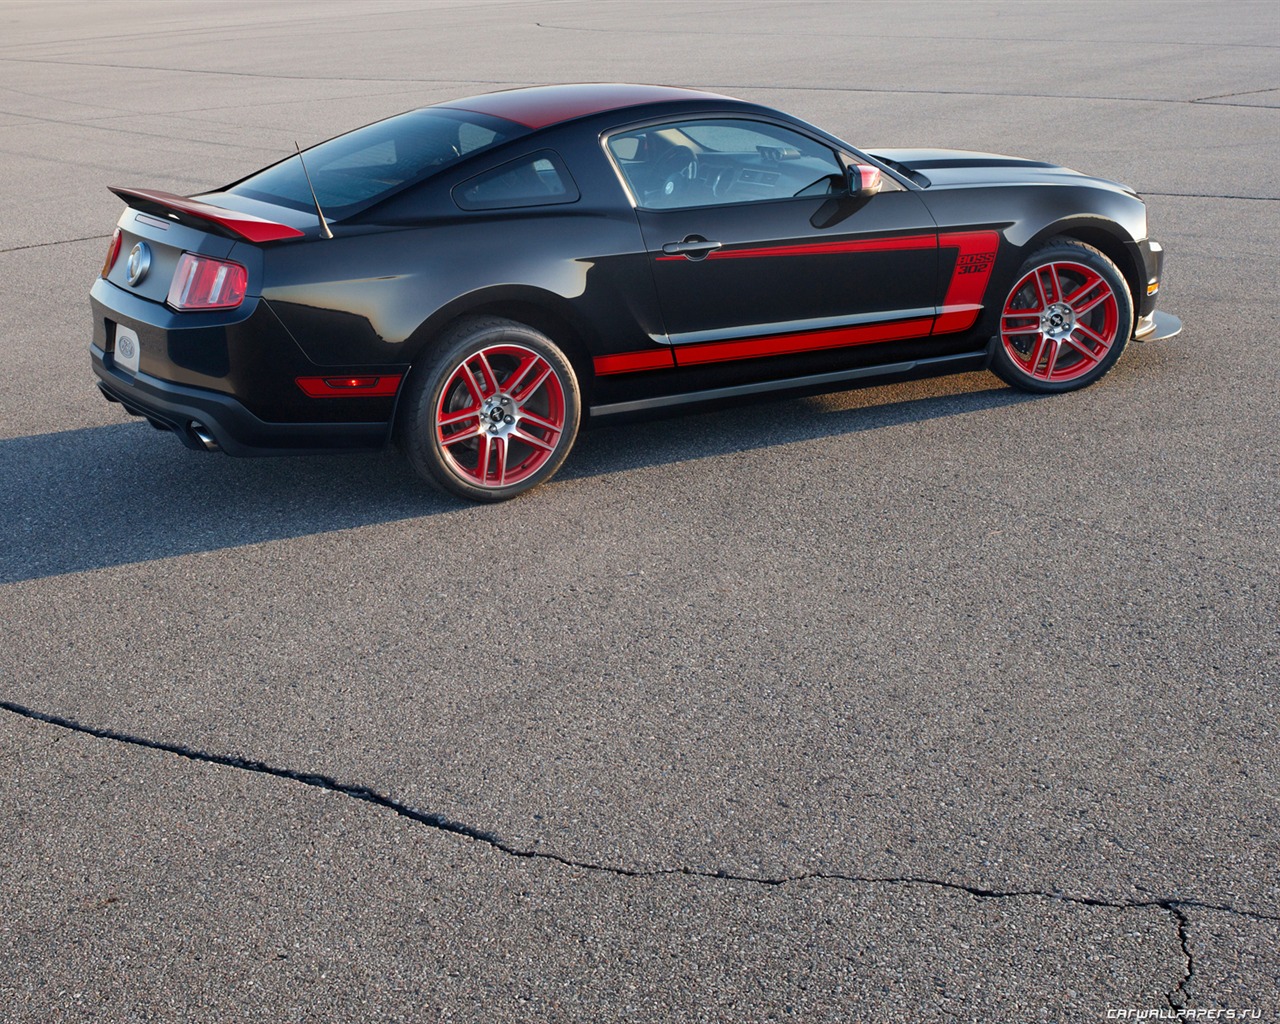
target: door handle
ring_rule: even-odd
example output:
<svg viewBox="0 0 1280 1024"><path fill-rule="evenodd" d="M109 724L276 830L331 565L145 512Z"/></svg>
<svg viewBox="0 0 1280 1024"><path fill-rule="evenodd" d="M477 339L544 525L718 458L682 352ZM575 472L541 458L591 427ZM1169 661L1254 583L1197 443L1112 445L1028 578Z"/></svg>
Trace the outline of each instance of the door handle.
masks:
<svg viewBox="0 0 1280 1024"><path fill-rule="evenodd" d="M669 255L683 255L690 259L704 258L707 254L722 247L722 243L698 238L691 237L681 242L667 242L662 247L663 253Z"/></svg>

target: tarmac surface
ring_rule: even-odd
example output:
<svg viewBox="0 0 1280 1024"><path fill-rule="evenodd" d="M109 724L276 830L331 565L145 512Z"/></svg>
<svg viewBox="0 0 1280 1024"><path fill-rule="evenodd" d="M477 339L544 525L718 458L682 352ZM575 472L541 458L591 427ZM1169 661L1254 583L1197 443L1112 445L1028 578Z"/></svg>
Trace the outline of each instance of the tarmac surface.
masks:
<svg viewBox="0 0 1280 1024"><path fill-rule="evenodd" d="M1103 1021L1186 1008L1194 1019L1280 1019L1280 428L1276 342L1280 334L1280 6L1264 4L407 3L0 4L0 281L0 1021L438 1021ZM788 109L862 146L940 146L1030 155L1129 183L1142 193L1168 256L1161 305L1187 325L1175 340L1132 347L1102 383L1066 397L1030 398L981 373L599 429L584 434L557 481L503 507L465 507L422 486L396 454L248 461L195 454L100 399L88 363L88 293L120 209L109 183L197 193L351 126L426 103L520 84L649 81L722 91Z"/></svg>

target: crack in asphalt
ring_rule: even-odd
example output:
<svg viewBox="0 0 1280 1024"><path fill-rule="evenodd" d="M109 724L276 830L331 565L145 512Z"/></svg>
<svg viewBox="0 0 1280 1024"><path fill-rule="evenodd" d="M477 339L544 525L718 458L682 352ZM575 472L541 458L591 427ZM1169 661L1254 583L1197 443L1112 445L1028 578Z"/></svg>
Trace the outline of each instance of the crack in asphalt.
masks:
<svg viewBox="0 0 1280 1024"><path fill-rule="evenodd" d="M791 31L783 33L789 38L818 38L828 40L832 38L885 39L942 42L1047 43L1057 46L1068 41L1057 37L1048 38L995 36L986 35L968 36L951 33L944 35L886 33L860 33L855 36L829 32ZM634 34L691 36L696 35L767 37L772 38L773 32L727 29L720 25L708 29L631 28ZM1175 46L1192 47L1198 49L1217 48L1276 49L1274 44L1256 43L1210 42L1161 39L1144 39L1144 44L1150 46ZM535 21L537 27L556 31L606 34L619 32L618 29ZM1079 43L1087 40L1071 40Z"/></svg>
<svg viewBox="0 0 1280 1024"><path fill-rule="evenodd" d="M184 75L227 77L277 81L374 82L412 84L449 84L512 85L510 80L455 78L388 77L380 76L294 74L277 74L219 69L187 68L95 61L0 56L0 63L33 64L138 71L151 71Z"/></svg>
<svg viewBox="0 0 1280 1024"><path fill-rule="evenodd" d="M1174 193L1140 190L1139 195L1144 196L1212 199L1250 201L1259 201L1280 202L1280 197L1231 195L1225 194L1191 193Z"/></svg>
<svg viewBox="0 0 1280 1024"><path fill-rule="evenodd" d="M22 251L31 249L70 244L87 241L102 240L112 237L108 234L98 234L78 238L58 240L46 242L23 245L0 249L0 254Z"/></svg>
<svg viewBox="0 0 1280 1024"><path fill-rule="evenodd" d="M1177 921L1177 933L1185 962L1184 975L1172 991L1166 994L1166 999L1172 1009L1179 1010L1187 1007L1190 999L1189 986L1194 977L1194 961L1190 946L1189 931L1190 921L1179 905L1171 905L1165 908Z"/></svg>
<svg viewBox="0 0 1280 1024"><path fill-rule="evenodd" d="M410 85L486 85L512 88L524 83L502 79L363 76L267 73L204 68L186 68L94 61L0 56L0 63L34 64L159 72L163 73L302 82L362 82ZM774 85L768 88L774 91L828 92L846 94L916 95L971 97L997 97L1153 104L1230 106L1256 110L1275 110L1271 105L1222 102L1218 97L1188 98L1149 96L1106 96L1066 93L1032 93L1024 91L896 88L880 86ZM691 85L687 87L711 90L759 90L759 85L718 83L709 85ZM1237 95L1251 95L1254 91L1224 94L1223 98ZM14 116L38 117L14 113Z"/></svg>
<svg viewBox="0 0 1280 1024"><path fill-rule="evenodd" d="M1257 110L1276 110L1274 106L1264 104L1224 102L1214 97L1190 98L1147 96L1104 96L1088 94L1016 92L997 90L930 89L878 86L780 85L772 84L767 87L768 91L827 92L842 94L866 94L1009 98L1016 99L1024 98L1079 101L1208 106L1224 106ZM731 83L689 87L710 90L731 90L735 91L762 90L766 87L756 85ZM1224 95L1248 95L1249 93Z"/></svg>
<svg viewBox="0 0 1280 1024"><path fill-rule="evenodd" d="M1198 98L1190 102L1198 103L1207 103L1217 100L1249 95L1255 95L1273 92L1280 92L1280 87L1268 87L1259 89L1245 90L1221 94L1217 94Z"/></svg>
<svg viewBox="0 0 1280 1024"><path fill-rule="evenodd" d="M151 31L121 34L101 34L56 37L56 44L66 46L82 43L97 47L121 40L136 44L167 40L196 38L204 41L212 28L203 24L189 27L156 29ZM298 26L297 20L289 21L262 21L228 28L233 32L238 30L260 34L273 29L297 30ZM361 12L361 22L367 22L373 18L422 12L420 7L408 7L401 10ZM45 39L33 39L1 48L5 51L21 52L28 49L52 46L52 41ZM339 22L350 17L345 13L329 16L317 15L314 5L308 12L308 21L311 26L327 23Z"/></svg>
<svg viewBox="0 0 1280 1024"><path fill-rule="evenodd" d="M863 876L817 871L770 877L683 867L642 869L584 861L555 853L512 846L495 834L440 815L418 810L365 786L343 783L327 775L277 767L261 761L193 749L183 745L151 740L110 729L91 726L2 699L0 708L20 717L92 737L176 755L190 760L248 771L325 790L378 806L412 821L443 832L480 842L506 855L524 859L549 861L574 869L639 879L678 876L778 887L805 881L832 881L859 884L916 885L964 893L978 899L1037 898L1082 906L1121 910L1160 910L1173 917L1185 966L1182 979L1166 994L1167 1003L1176 1010L1186 1006L1190 998L1188 988L1196 972L1189 936L1190 923L1186 908L1212 910L1254 920L1280 921L1280 916L1199 901L1168 897L1146 900L1114 900L1042 890L998 890L957 882L917 876Z"/></svg>
<svg viewBox="0 0 1280 1024"><path fill-rule="evenodd" d="M264 153L275 153L277 148L238 142L225 142L203 137L196 137L169 132L156 132L116 125L95 123L102 120L121 119L132 115L124 114L84 119L68 119L20 113L16 111L0 110L2 115L26 118L23 122L0 126L0 128L23 128L35 124L49 124L111 133L172 141L190 142L199 145L238 150L257 150ZM29 153L16 154L43 160L60 165L68 164L77 165L77 161L47 158ZM148 115L140 115L133 115L141 118ZM156 116L165 117L170 115L162 114Z"/></svg>

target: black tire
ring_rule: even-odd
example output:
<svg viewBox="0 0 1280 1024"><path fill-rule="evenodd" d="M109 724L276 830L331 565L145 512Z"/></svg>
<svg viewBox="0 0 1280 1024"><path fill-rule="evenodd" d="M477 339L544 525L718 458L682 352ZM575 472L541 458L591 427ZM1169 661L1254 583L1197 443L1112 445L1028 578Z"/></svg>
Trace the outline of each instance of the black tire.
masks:
<svg viewBox="0 0 1280 1024"><path fill-rule="evenodd" d="M581 417L580 391L572 365L561 350L542 333L526 325L494 316L460 320L414 365L401 406L398 435L407 459L420 476L449 493L474 501L493 502L511 499L550 478L561 467L575 440Z"/></svg>
<svg viewBox="0 0 1280 1024"><path fill-rule="evenodd" d="M995 340L991 369L1006 383L1030 392L1057 393L1083 388L1103 377L1121 356L1134 328L1133 300L1122 274L1102 252L1084 243L1059 237L1033 253L1018 270L1001 310L1000 331Z"/></svg>

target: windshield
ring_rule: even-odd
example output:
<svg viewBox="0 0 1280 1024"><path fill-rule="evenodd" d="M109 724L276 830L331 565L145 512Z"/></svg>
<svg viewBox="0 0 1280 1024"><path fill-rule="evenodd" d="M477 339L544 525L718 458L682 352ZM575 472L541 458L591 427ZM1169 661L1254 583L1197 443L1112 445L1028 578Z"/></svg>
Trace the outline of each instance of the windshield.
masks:
<svg viewBox="0 0 1280 1024"><path fill-rule="evenodd" d="M429 108L401 114L334 138L305 151L306 168L326 217L339 220L469 155L523 135L531 130L512 122L471 112ZM296 156L259 171L224 191L301 210L315 209L301 162Z"/></svg>

